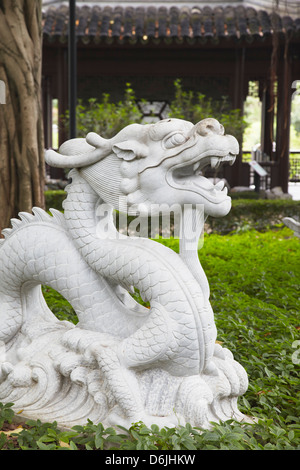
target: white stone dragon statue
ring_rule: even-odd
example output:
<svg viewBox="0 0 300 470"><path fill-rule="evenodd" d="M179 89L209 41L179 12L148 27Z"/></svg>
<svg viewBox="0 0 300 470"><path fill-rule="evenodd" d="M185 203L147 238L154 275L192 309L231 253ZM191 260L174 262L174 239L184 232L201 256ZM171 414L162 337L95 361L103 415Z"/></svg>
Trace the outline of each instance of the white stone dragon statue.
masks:
<svg viewBox="0 0 300 470"><path fill-rule="evenodd" d="M216 217L226 215L232 206L223 183L213 184L200 173L207 164L217 167L223 161L233 163L238 152L238 143L233 136L225 135L223 125L210 117L196 124L177 119L166 119L153 124L131 124L110 139L105 139L94 133L89 133L85 139L72 139L64 143L57 153L50 149L46 153L46 161L53 166L72 169L63 213L53 209L50 215L38 207L32 209L33 214L19 213L19 219L11 219L12 228L3 230L4 238L0 239L0 402L14 402L14 408L28 418L57 421L60 426L70 427L76 424L85 424L88 418L95 423L131 425L135 421L171 426L188 422L196 426L208 427L211 421L220 421L232 418L240 421L247 418L238 410L237 400L248 388L248 379L244 368L234 360L231 352L218 343L214 317L209 300L209 285L198 258L198 242L204 224L197 223L193 238L183 225L194 219L203 222L202 213ZM175 203L181 210L180 254L151 239L120 234L113 222L113 210L135 215L153 213L153 208L174 207ZM78 317L78 325L58 320L49 309L42 294L41 285L55 289L72 305ZM150 307L141 306L130 294L133 287L139 291L142 298ZM107 224L100 223L105 213Z"/></svg>

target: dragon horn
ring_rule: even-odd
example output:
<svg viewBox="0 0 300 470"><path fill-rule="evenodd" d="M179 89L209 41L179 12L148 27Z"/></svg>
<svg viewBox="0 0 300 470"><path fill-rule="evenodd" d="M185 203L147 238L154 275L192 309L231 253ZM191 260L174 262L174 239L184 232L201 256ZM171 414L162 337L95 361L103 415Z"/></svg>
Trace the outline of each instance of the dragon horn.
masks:
<svg viewBox="0 0 300 470"><path fill-rule="evenodd" d="M50 166L62 168L75 168L87 166L97 162L109 154L111 148L111 144L109 140L105 139L94 133L89 133L86 139L80 138L70 139L62 144L59 149L59 153L51 149L47 150L45 154L45 160Z"/></svg>

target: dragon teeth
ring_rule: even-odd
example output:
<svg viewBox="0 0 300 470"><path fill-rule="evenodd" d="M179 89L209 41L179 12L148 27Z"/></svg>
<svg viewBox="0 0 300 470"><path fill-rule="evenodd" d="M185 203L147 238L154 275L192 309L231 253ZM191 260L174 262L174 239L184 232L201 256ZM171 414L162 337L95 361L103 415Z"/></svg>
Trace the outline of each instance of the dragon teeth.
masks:
<svg viewBox="0 0 300 470"><path fill-rule="evenodd" d="M197 171L200 166L200 162L196 162L193 166L193 170L195 173L196 169Z"/></svg>
<svg viewBox="0 0 300 470"><path fill-rule="evenodd" d="M227 195L228 193L228 189L225 185L225 184L224 180L220 180L217 184L214 185L214 189L219 190L217 191L222 191L223 194Z"/></svg>
<svg viewBox="0 0 300 470"><path fill-rule="evenodd" d="M210 161L211 163L211 167L214 168L218 168L218 167L220 163L220 159L217 157L211 157Z"/></svg>
<svg viewBox="0 0 300 470"><path fill-rule="evenodd" d="M211 157L210 161L212 169L213 168L218 168L221 162L225 162L228 161L230 165L233 165L235 161L236 157L236 156L227 155L224 157Z"/></svg>
<svg viewBox="0 0 300 470"><path fill-rule="evenodd" d="M225 182L221 180L215 185L215 188L222 191L225 185Z"/></svg>

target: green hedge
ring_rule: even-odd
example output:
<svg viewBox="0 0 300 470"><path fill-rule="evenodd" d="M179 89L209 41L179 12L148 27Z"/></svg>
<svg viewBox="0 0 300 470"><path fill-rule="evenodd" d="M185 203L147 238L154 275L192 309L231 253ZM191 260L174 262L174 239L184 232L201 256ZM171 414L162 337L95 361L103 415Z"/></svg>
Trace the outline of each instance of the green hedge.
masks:
<svg viewBox="0 0 300 470"><path fill-rule="evenodd" d="M246 191L230 192L229 194L232 199L260 199L260 196L258 192L250 190Z"/></svg>
<svg viewBox="0 0 300 470"><path fill-rule="evenodd" d="M224 234L233 231L238 231L253 228L257 230L262 231L282 223L283 217L300 217L300 201L288 200L243 199L232 199L232 208L230 212L226 217L218 218L208 217L206 231L211 232ZM60 210L62 209L62 203L66 196L66 192L62 190L45 191L46 205L46 209L54 208Z"/></svg>
<svg viewBox="0 0 300 470"><path fill-rule="evenodd" d="M227 233L234 231L246 230L252 228L261 231L274 227L279 224L282 224L283 217L300 217L300 201L275 199L277 200L253 199L233 199L231 210L227 216L222 218L215 218L209 217L207 221L209 231L216 233Z"/></svg>
<svg viewBox="0 0 300 470"><path fill-rule="evenodd" d="M65 198L66 198L67 194L64 190L48 190L44 192L45 196L45 199L46 209L48 212L50 208L55 208L53 209L61 210L62 208L62 203Z"/></svg>

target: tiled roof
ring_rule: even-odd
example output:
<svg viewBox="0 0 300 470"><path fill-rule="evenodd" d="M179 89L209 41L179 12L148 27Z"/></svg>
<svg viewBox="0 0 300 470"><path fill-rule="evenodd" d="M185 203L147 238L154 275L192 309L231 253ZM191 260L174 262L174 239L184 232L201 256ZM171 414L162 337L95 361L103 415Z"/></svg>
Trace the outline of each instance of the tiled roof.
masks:
<svg viewBox="0 0 300 470"><path fill-rule="evenodd" d="M206 6L202 8L154 7L102 7L95 5L77 7L76 34L83 43L87 44L92 42L96 43L126 42L134 44L138 42L146 44L150 41L168 43L181 41L196 42L219 41L223 38L233 38L237 40L262 40L271 35L274 29L283 34L288 33L299 38L300 32L300 18L294 20L288 16L280 17L279 15L244 7L217 7L213 8ZM50 7L44 12L43 19L44 38L50 41L66 41L68 34L68 6L63 5L59 7Z"/></svg>

